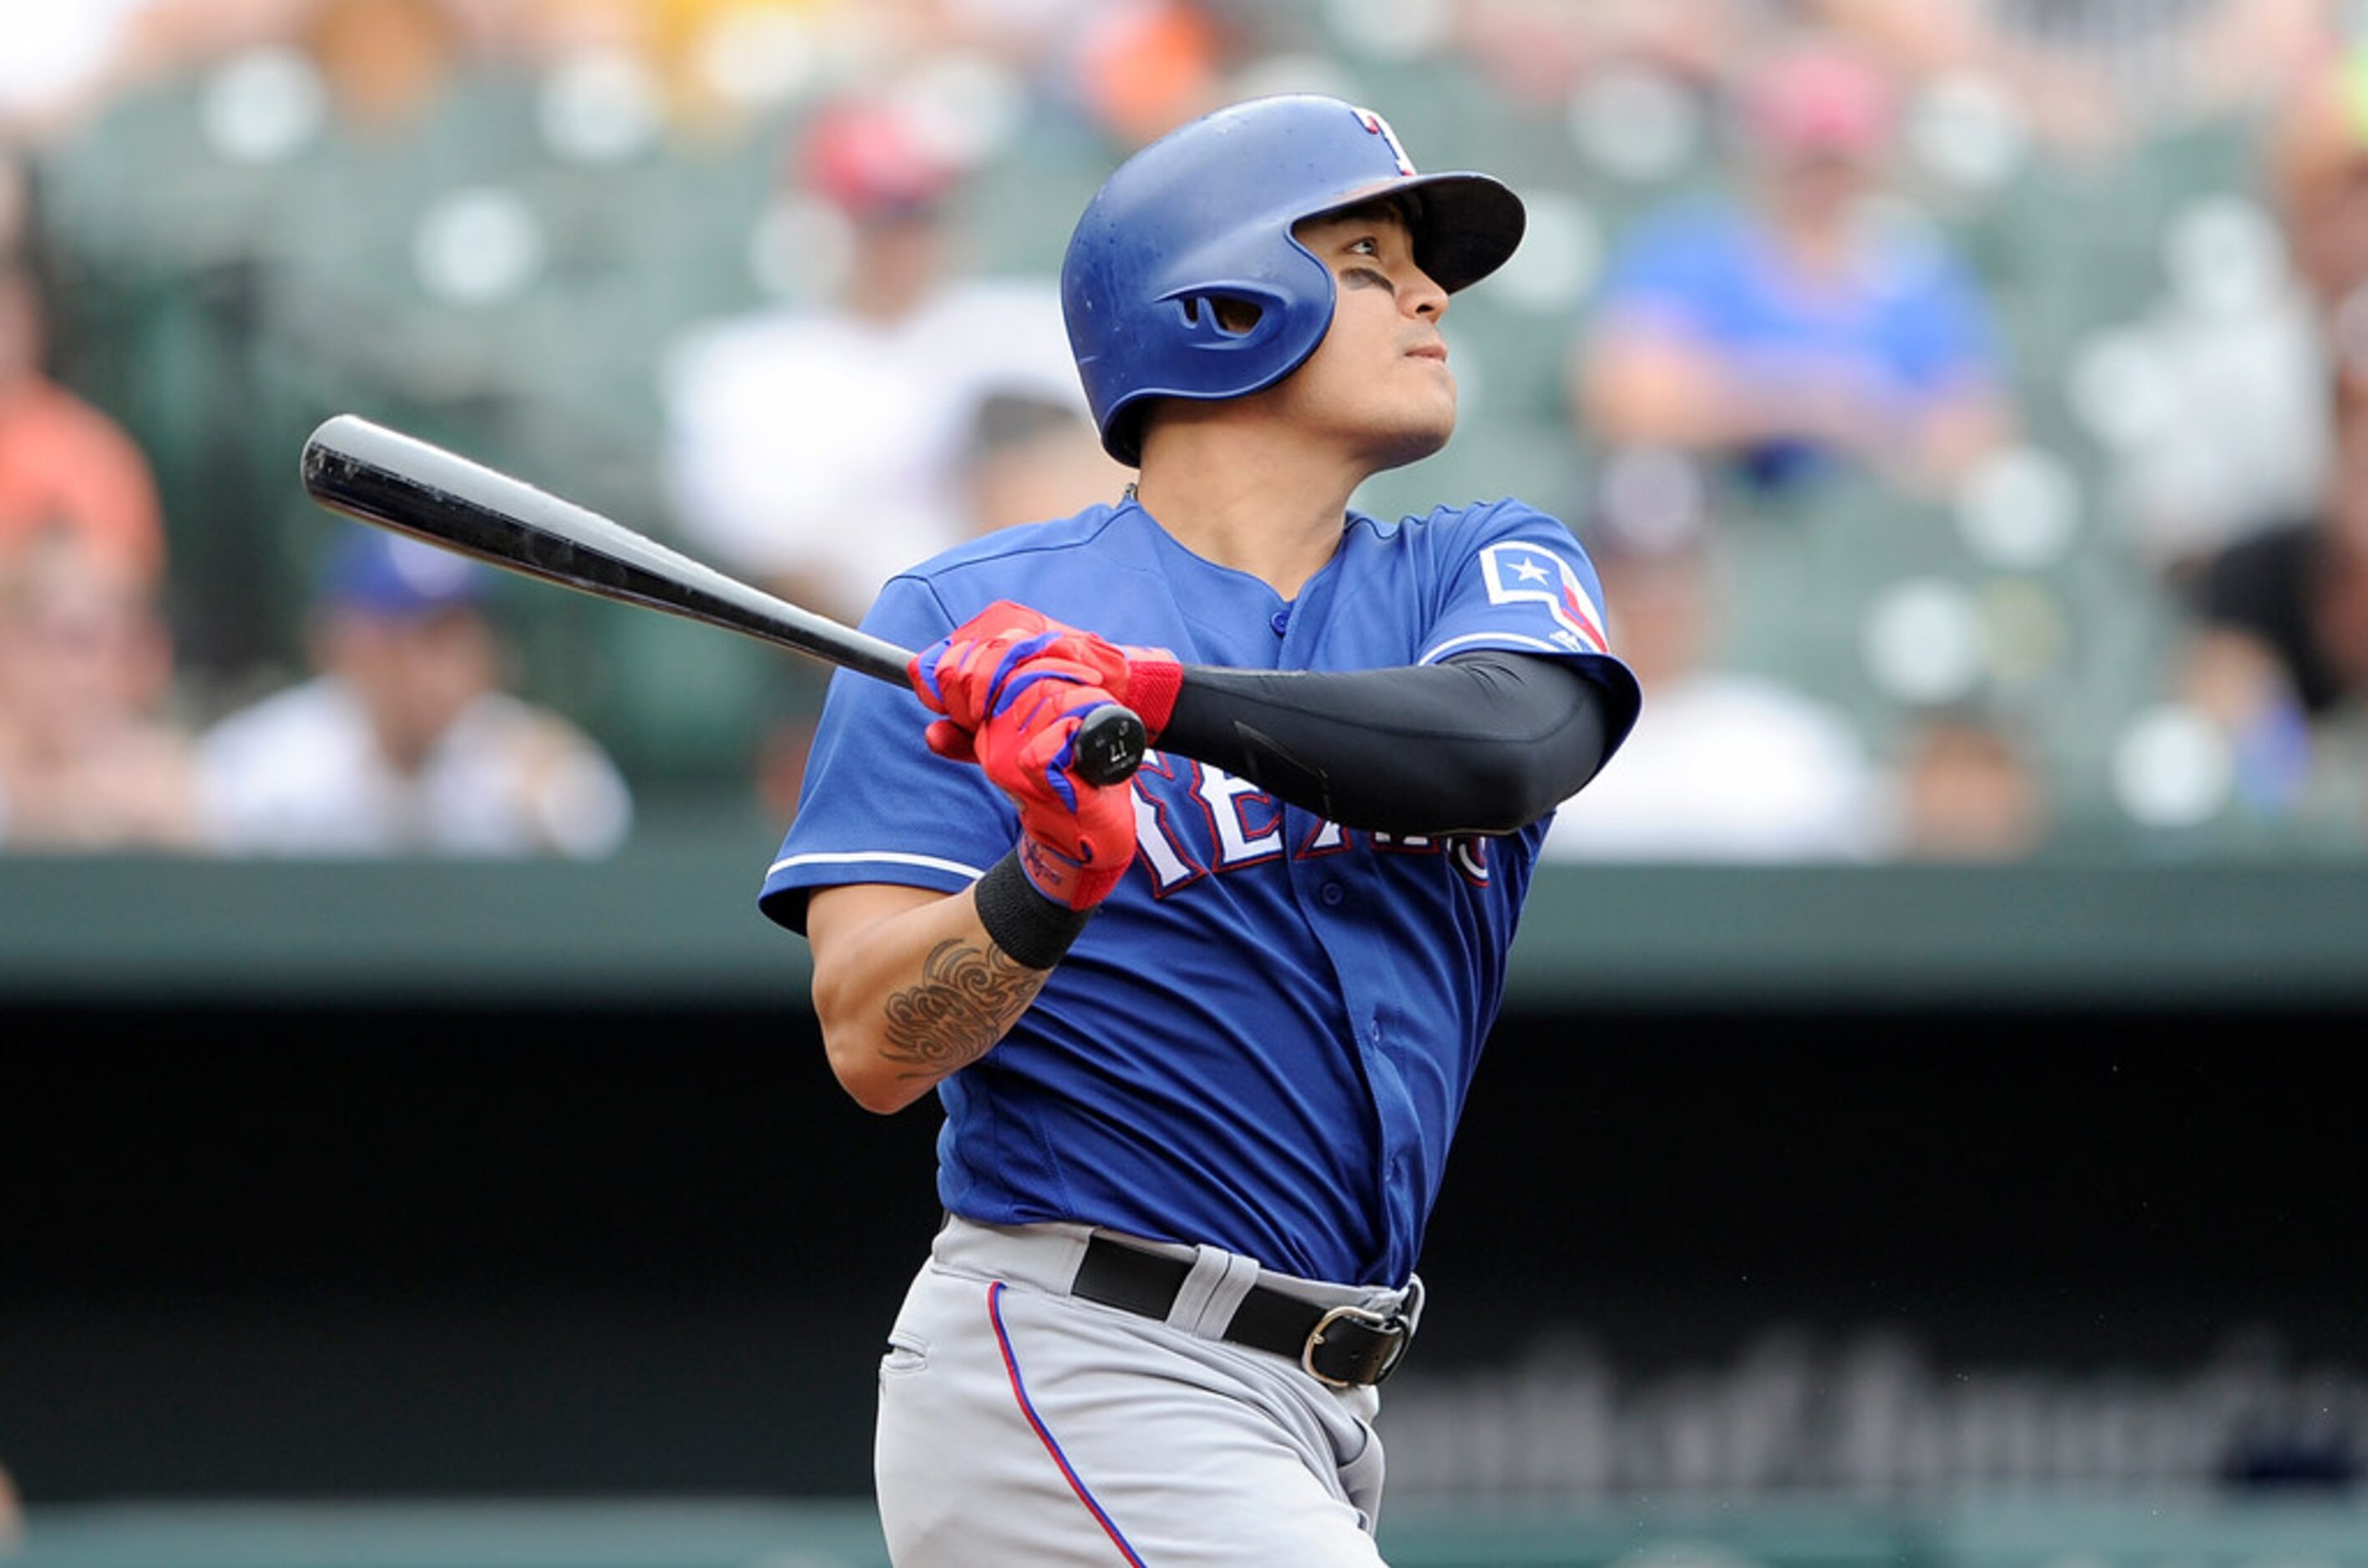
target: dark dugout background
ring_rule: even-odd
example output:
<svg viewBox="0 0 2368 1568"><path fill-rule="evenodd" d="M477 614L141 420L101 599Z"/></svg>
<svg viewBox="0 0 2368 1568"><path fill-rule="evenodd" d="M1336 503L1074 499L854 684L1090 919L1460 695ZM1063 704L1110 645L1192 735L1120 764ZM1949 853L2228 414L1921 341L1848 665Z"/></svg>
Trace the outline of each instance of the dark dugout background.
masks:
<svg viewBox="0 0 2368 1568"><path fill-rule="evenodd" d="M74 999L8 1007L0 1131L0 1458L31 1503L118 1496L863 1493L874 1356L934 1221L931 1107L883 1120L854 1108L830 1080L792 971L780 1006L495 1001L334 1003ZM1475 1092L1423 1263L1434 1301L1406 1392L1576 1327L1632 1374L1719 1365L1770 1326L1910 1333L1941 1364L2086 1370L2192 1365L2232 1334L2267 1327L2297 1357L2356 1361L2368 1274L2357 1227L2359 1008L1998 1005L1521 1007L1507 1017Z"/></svg>

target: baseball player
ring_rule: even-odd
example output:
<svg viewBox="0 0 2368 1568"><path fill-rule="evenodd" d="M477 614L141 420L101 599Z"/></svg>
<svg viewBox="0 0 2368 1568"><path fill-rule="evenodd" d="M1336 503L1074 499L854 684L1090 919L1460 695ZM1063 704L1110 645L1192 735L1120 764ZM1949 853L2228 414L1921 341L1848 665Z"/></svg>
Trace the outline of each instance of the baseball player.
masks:
<svg viewBox="0 0 2368 1568"><path fill-rule="evenodd" d="M841 679L828 693L799 812L760 894L765 912L811 942L814 1001L833 1069L860 1104L890 1112L935 1089L944 1111L938 1179L946 1218L888 1338L875 1439L878 1503L897 1563L1371 1564L1383 1467L1376 1391L1414 1336L1422 1293L1414 1267L1547 820L1611 756L1637 712L1635 683L1607 648L1595 574L1562 523L1512 499L1386 522L1348 508L1365 477L1438 450L1452 430L1456 389L1439 324L1452 293L1499 267L1523 230L1519 199L1483 175L1419 175L1381 118L1329 97L1289 95L1227 107L1134 153L1090 201L1063 267L1067 329L1105 448L1140 477L1120 501L960 546L889 582L865 624L915 649L913 689ZM1071 765L1080 717L1112 700L1141 713L1155 748L1129 783L1096 787Z"/></svg>

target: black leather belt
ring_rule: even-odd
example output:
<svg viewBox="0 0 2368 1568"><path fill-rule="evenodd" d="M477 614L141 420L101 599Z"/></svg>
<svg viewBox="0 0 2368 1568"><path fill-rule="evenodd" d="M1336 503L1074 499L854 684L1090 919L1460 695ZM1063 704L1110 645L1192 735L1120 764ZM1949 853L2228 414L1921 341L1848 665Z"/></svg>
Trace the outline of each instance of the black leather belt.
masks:
<svg viewBox="0 0 2368 1568"><path fill-rule="evenodd" d="M1230 1342L1291 1358L1323 1383L1338 1388L1380 1383L1396 1368L1413 1335L1406 1318L1351 1306L1321 1307L1264 1286L1254 1286L1240 1303L1221 1337ZM1154 1319L1166 1320L1193 1266L1190 1262L1149 1253L1103 1236L1091 1237L1071 1289L1075 1296Z"/></svg>

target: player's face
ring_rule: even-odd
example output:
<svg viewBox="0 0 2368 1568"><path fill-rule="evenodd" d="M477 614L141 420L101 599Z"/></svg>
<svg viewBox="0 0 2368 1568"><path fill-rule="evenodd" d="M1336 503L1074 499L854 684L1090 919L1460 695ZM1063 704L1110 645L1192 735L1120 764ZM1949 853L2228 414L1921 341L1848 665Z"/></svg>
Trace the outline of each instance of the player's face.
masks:
<svg viewBox="0 0 2368 1568"><path fill-rule="evenodd" d="M1299 242L1335 274L1336 303L1330 329L1311 358L1278 388L1277 413L1302 425L1312 436L1346 442L1377 470L1413 461L1438 450L1453 432L1457 389L1440 327L1449 297L1414 261L1410 231L1394 208L1383 205L1308 221L1294 230Z"/></svg>

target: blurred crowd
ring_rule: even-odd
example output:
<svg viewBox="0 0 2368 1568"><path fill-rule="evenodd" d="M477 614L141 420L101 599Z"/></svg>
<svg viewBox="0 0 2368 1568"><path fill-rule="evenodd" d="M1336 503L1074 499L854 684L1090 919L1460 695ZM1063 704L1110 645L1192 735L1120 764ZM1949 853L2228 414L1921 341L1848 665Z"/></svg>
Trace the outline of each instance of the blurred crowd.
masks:
<svg viewBox="0 0 2368 1568"><path fill-rule="evenodd" d="M1466 416L1448 454L1375 484L1376 512L1515 493L1565 517L1602 571L1613 635L1647 692L1635 738L1548 842L1565 859L2018 859L2060 847L2368 846L2368 29L2328 0L93 0L13 9L0 78L0 849L259 854L609 854L662 798L734 798L785 822L824 675L772 650L514 580L322 513L295 484L295 453L321 418L360 412L531 479L824 612L854 621L887 574L970 534L1115 497L1129 477L1099 449L1069 359L1054 281L1069 221L1118 158L1234 97L1312 88L1372 105L1426 166L1489 168L1529 199L1532 231L1517 262L1450 316Z"/></svg>

